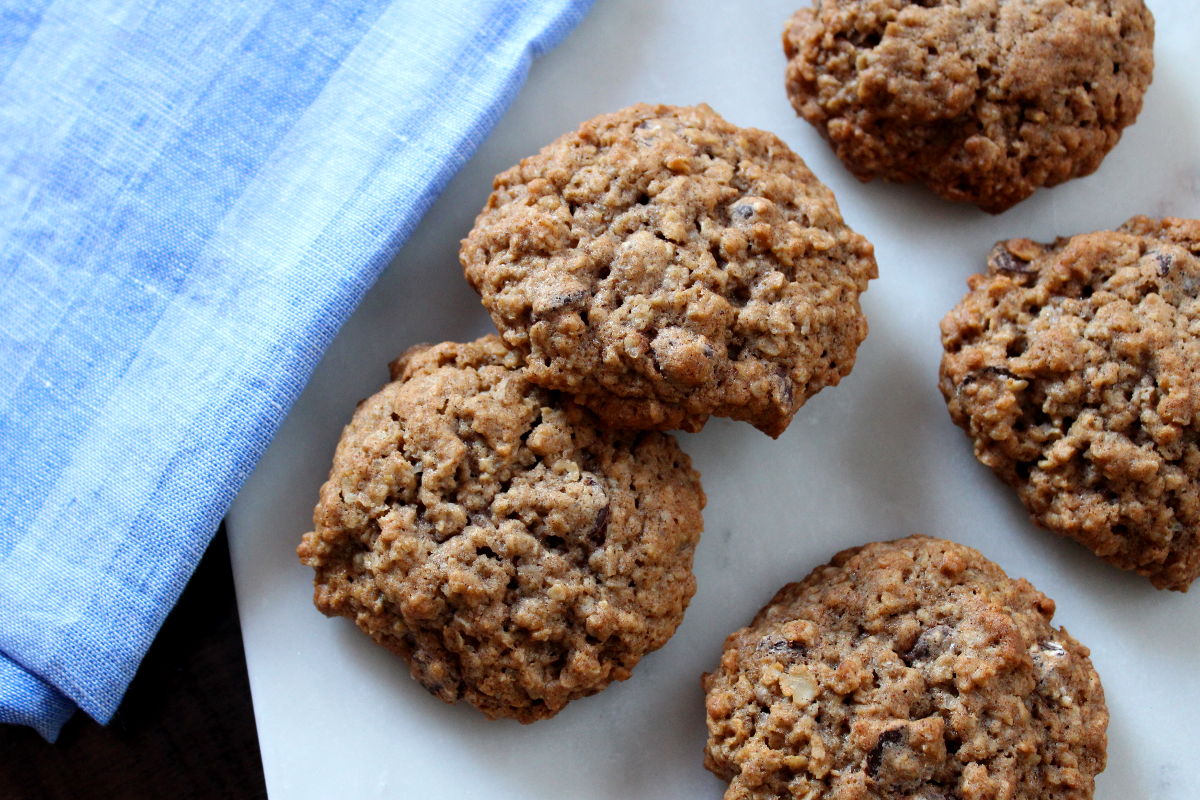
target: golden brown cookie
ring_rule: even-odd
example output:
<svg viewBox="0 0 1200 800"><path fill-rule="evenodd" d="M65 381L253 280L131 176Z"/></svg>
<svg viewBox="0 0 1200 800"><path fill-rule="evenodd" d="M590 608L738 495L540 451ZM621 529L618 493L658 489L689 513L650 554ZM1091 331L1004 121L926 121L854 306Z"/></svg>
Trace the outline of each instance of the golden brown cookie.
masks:
<svg viewBox="0 0 1200 800"><path fill-rule="evenodd" d="M519 361L494 335L466 344L449 343L412 349L392 365L393 382L361 404L343 434L313 517L315 530L305 535L297 553L316 572L314 602L323 613L348 617L373 638L408 661L413 677L447 703L465 699L490 717L513 717L525 723L553 716L571 700L598 692L613 680L625 680L643 655L662 646L677 628L696 586L691 569L705 499L697 474L669 434L621 432L600 428L591 413L529 384Z"/></svg>
<svg viewBox="0 0 1200 800"><path fill-rule="evenodd" d="M1037 524L1081 542L1109 562L1147 576L1158 587L1185 591L1200 571L1200 220L1133 218L1117 230L1063 238L1047 246L1019 238L997 244L988 260L988 274L972 276L967 297L942 320L943 355L939 383L952 417L974 440L976 457L1015 489Z"/></svg>
<svg viewBox="0 0 1200 800"><path fill-rule="evenodd" d="M1086 648L1050 623L1056 605L1023 579L1013 580L975 550L945 540L914 536L846 550L802 581L784 586L748 626L728 636L718 669L704 677L709 734L705 762L710 771L731 782L725 800L804 799L808 800L1084 800L1093 797L1094 776L1105 768L1107 712L1102 688Z"/></svg>
<svg viewBox="0 0 1200 800"><path fill-rule="evenodd" d="M857 300L877 271L870 243L844 225L833 195L778 138L761 130L736 128L707 107L635 106L590 120L497 177L489 201L460 249L460 262L508 345L527 355L530 381L571 394L610 424L622 427L698 430L711 414L745 420L776 437L808 397L848 374L867 328Z"/></svg>
<svg viewBox="0 0 1200 800"><path fill-rule="evenodd" d="M945 198L977 204L986 211L999 213L1041 188L1092 173L1138 115L1153 69L1154 19L1142 0L820 0L814 8L799 9L784 31L787 91L795 109L828 139L839 157L858 178L924 183Z"/></svg>

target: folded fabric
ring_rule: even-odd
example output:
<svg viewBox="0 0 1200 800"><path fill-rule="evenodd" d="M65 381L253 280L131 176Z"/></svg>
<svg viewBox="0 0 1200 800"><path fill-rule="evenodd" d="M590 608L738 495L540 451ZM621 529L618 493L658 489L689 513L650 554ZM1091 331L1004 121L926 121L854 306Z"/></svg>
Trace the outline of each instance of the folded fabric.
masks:
<svg viewBox="0 0 1200 800"><path fill-rule="evenodd" d="M554 45L584 14L591 0L293 1L225 3L139 0L75 3L59 0L0 10L0 483L0 721L33 726L51 741L76 706L103 723L113 714L141 658L190 575L223 515L335 333L442 188L490 130L523 81L531 59Z"/></svg>

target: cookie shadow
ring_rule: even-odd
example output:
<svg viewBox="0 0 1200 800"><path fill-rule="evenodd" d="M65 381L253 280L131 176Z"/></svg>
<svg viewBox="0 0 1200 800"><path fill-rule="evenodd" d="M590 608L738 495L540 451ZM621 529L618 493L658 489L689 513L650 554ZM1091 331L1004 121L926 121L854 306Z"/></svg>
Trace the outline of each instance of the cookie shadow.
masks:
<svg viewBox="0 0 1200 800"><path fill-rule="evenodd" d="M928 342L919 341L924 332L900 324L894 315L873 315L869 337L860 350L859 363L843 387L838 387L845 423L836 440L828 443L826 463L834 482L853 487L857 506L853 512L860 530L861 543L918 533L945 535L937 512L944 507L944 482L935 477L943 474L945 408L936 386L937 366ZM935 326L923 334L930 339L937 337Z"/></svg>

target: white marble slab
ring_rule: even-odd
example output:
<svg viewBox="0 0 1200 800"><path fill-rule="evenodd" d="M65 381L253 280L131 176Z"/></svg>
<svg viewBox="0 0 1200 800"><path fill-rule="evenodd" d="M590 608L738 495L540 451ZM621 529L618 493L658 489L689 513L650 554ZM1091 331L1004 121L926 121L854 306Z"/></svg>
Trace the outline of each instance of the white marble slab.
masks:
<svg viewBox="0 0 1200 800"><path fill-rule="evenodd" d="M522 798L720 798L724 785L701 768L704 722L699 675L715 664L724 635L746 622L778 585L801 577L841 547L920 531L977 546L1014 576L1024 576L1058 601L1058 620L1092 649L1111 707L1109 766L1097 783L1100 800L1200 798L1200 676L1200 594L1163 593L1030 524L1016 499L972 456L970 442L950 421L934 382L940 353L937 325L995 240L1019 235L1040 239L1115 226L1135 213L1200 217L1200 19L1193 0L1148 0L1158 19L1157 67L1141 118L1094 176L1041 192L1000 217L942 202L921 188L857 183L785 100L779 31L797 0L723 0L603 0L560 48L535 64L528 84L495 133L451 185L335 343L228 517L238 597L267 784L272 798ZM410 679L404 664L366 639L346 620L326 620L310 606L311 572L293 556L341 428L357 402L383 384L386 362L414 342L473 338L491 326L456 264L457 245L486 198L493 175L590 116L643 100L687 104L705 101L736 124L770 129L788 142L836 193L848 222L875 242L881 275L864 297L871 331L850 378L812 399L777 442L744 425L719 420L681 441L703 474L710 501L696 567L700 588L676 637L637 667L633 678L534 726L486 721L472 708L444 706Z"/></svg>

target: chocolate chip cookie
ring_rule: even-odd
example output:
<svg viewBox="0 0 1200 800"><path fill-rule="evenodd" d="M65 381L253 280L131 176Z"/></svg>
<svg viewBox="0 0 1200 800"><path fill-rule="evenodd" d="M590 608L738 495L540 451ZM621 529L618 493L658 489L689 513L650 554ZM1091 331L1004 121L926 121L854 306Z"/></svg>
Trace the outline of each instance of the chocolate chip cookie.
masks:
<svg viewBox="0 0 1200 800"><path fill-rule="evenodd" d="M392 365L393 382L361 404L342 437L314 514L315 531L305 534L297 551L303 563L316 569L314 603L324 614L347 616L375 640L406 659L415 679L447 703L466 699L489 717L512 717L526 723L554 715L571 700L598 692L612 681L626 679L641 657L663 645L678 626L696 586L691 567L705 500L698 475L670 435L654 432L618 432L599 427L592 413L529 383L519 360L493 335L468 344L449 343L415 348Z"/></svg>
<svg viewBox="0 0 1200 800"><path fill-rule="evenodd" d="M783 142L768 132L732 126L709 108L638 105L588 121L496 178L492 194L459 252L464 271L507 343L527 356L527 377L536 384L569 393L609 423L620 427L698 430L711 414L745 420L776 437L807 398L848 374L867 329L858 298L877 271L871 244L844 224L833 195Z"/></svg>
<svg viewBox="0 0 1200 800"><path fill-rule="evenodd" d="M1105 767L1107 712L1102 687L1084 646L1050 622L1056 605L1023 579L1013 580L973 549L944 540L915 536L843 551L800 582L784 586L748 626L728 636L718 669L704 677L709 735L705 763L715 774L731 782L725 800L784 798L863 800L870 798L1029 800L1085 800L1093 796L1094 776Z"/></svg>
<svg viewBox="0 0 1200 800"><path fill-rule="evenodd" d="M988 274L971 277L969 294L942 321L943 356L939 383L952 417L974 440L976 457L1015 489L1037 524L1080 541L1110 563L1145 575L1159 588L1185 590L1200 572L1200 220L1134 218L1116 230L1064 238L1046 245L1019 238L997 244L988 260Z"/></svg>
<svg viewBox="0 0 1200 800"><path fill-rule="evenodd" d="M841 160L863 181L878 177L901 182L922 182L947 199L974 203L992 213L1002 212L1038 189L1094 172L1119 139L1122 129L1135 121L1152 74L1154 21L1142 0L825 0L795 13L782 37L787 58L786 87L794 108L829 140Z"/></svg>

